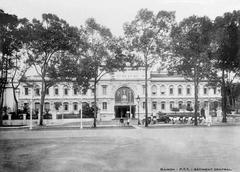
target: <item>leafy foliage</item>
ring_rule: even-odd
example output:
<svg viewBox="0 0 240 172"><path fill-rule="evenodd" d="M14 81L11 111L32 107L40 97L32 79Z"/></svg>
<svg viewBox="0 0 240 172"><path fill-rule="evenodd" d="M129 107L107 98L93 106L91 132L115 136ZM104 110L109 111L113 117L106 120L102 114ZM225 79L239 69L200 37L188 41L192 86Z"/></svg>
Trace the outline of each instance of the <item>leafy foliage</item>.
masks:
<svg viewBox="0 0 240 172"><path fill-rule="evenodd" d="M154 64L166 58L169 50L169 45L170 41L169 36L171 29L174 24L175 20L175 12L160 11L156 15L151 11L147 9L141 9L137 14L134 20L128 23L125 23L123 27L125 36L125 42L127 49L127 57L132 57L139 60L136 61L141 61L145 69L145 104L147 105L148 98L147 77L148 68ZM146 105L145 110L145 119L148 119L147 115L148 113L148 108ZM145 123L146 128L148 125L148 123Z"/></svg>
<svg viewBox="0 0 240 172"><path fill-rule="evenodd" d="M35 19L25 27L28 33L29 33L27 38L26 47L28 54L28 59L27 63L35 68L38 74L41 78L42 88L41 94L40 119L40 126L42 123L42 119L43 107L45 96L45 92L47 87L49 87L55 83L60 81L58 79L63 77L62 73L66 72L66 79L70 78L69 73L70 75L70 71L66 68L58 68L65 62L69 62L69 59L65 59L65 55L68 54L72 55L78 53L82 44L81 34L78 28L70 26L65 20L59 18L53 14L42 14L42 21Z"/></svg>
<svg viewBox="0 0 240 172"><path fill-rule="evenodd" d="M174 28L171 33L172 41L173 56L172 60L173 68L171 68L184 76L188 79L194 82L195 102L195 125L197 125L197 110L199 109L198 104L198 91L199 83L205 79L211 72L212 67L210 62L211 48L210 50L211 41L211 37L213 25L210 19L205 17L190 16L182 21L177 25Z"/></svg>

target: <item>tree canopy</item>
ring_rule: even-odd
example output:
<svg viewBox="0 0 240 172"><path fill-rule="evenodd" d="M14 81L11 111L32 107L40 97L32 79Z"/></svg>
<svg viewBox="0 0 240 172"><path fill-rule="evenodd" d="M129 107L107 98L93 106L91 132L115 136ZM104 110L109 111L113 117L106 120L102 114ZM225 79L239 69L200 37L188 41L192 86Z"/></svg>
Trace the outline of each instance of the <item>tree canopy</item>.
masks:
<svg viewBox="0 0 240 172"><path fill-rule="evenodd" d="M124 29L124 33L128 56L141 60L145 69L145 119L147 119L148 113L148 89L147 76L148 68L154 64L156 60L160 61L165 58L168 51L170 41L169 36L172 27L175 22L175 12L159 11L156 15L151 11L147 9L141 9L137 14L135 18L130 23L125 23L123 27ZM146 121L145 126L147 127L148 123Z"/></svg>
<svg viewBox="0 0 240 172"><path fill-rule="evenodd" d="M202 80L207 78L211 70L211 66L210 59L209 55L211 51L210 52L211 37L213 25L211 21L208 17L203 17L191 16L185 19L178 24L173 29L171 34L172 40L173 60L172 58L173 67L176 71L184 76L188 79L194 82L195 98L195 125L197 125L197 120L198 100L198 90L199 84Z"/></svg>

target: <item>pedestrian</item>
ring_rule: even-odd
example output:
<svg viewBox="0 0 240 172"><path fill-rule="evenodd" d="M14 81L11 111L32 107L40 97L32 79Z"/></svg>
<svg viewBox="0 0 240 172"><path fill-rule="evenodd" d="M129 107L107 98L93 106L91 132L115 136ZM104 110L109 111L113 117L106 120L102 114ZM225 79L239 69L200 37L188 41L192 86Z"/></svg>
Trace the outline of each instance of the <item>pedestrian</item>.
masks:
<svg viewBox="0 0 240 172"><path fill-rule="evenodd" d="M205 119L206 119L205 110L204 108L201 108L201 116Z"/></svg>

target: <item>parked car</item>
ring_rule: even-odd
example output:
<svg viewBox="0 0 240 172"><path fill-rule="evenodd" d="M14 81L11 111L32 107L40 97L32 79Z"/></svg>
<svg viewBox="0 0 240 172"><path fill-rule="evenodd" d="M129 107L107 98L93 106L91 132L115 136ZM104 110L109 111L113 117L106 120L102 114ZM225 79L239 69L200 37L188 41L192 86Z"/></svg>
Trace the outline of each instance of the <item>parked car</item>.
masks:
<svg viewBox="0 0 240 172"><path fill-rule="evenodd" d="M152 123L151 122L151 117L148 117L148 124ZM142 121L143 126L144 125L146 121L145 117Z"/></svg>
<svg viewBox="0 0 240 172"><path fill-rule="evenodd" d="M161 122L168 123L170 122L170 118L167 116L159 116L159 119L158 117L157 122Z"/></svg>

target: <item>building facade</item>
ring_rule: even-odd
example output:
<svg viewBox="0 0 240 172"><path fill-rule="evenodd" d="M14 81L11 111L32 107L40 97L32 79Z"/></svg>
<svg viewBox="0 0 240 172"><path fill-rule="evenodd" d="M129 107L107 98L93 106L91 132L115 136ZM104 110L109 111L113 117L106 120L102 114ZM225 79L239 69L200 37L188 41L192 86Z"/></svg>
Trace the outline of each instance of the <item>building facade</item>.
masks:
<svg viewBox="0 0 240 172"><path fill-rule="evenodd" d="M99 109L97 118L100 120L111 120L116 118L127 117L129 116L137 118L139 114L141 120L145 115L145 90L144 69L133 70L128 68L125 72L116 72L104 75L104 76L97 85L97 105ZM160 112L167 113L171 113L173 108L183 110L188 108L194 108L194 87L193 82L188 81L182 77L177 75L169 75L165 73L148 72L148 77L148 115L154 115ZM94 96L92 90L88 90L86 94L81 94L77 89L73 87L71 83L58 83L47 90L45 101L45 109L49 110L53 117L58 113L73 113L77 114L82 108L82 104L85 103L92 105L94 101ZM29 81L31 80L31 85L24 83L21 84L19 98L20 106L29 105L33 105L33 109L40 109L40 100L41 86L40 81L36 78L32 77ZM207 107L210 102L219 102L221 98L221 92L219 88L215 88L207 87L207 82L201 82L199 88L199 103L200 107ZM56 105L61 104L61 107Z"/></svg>

